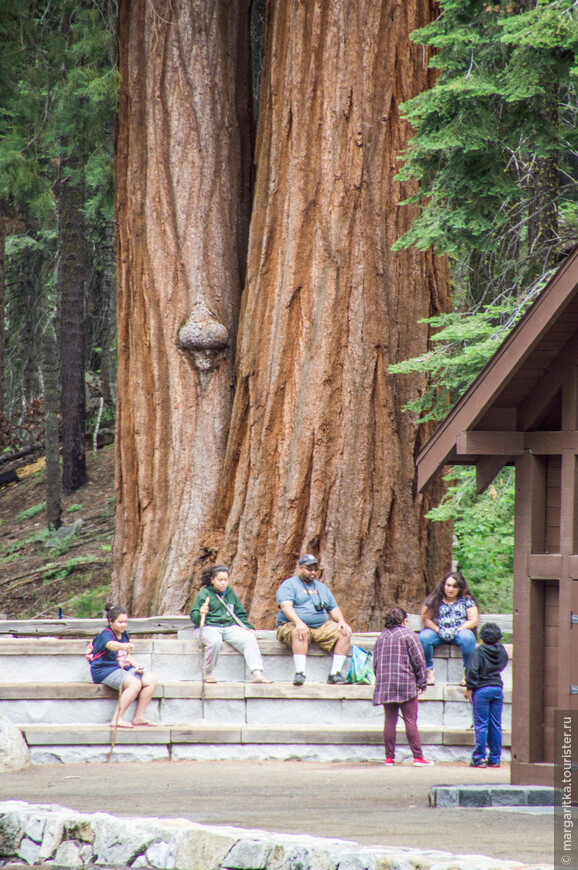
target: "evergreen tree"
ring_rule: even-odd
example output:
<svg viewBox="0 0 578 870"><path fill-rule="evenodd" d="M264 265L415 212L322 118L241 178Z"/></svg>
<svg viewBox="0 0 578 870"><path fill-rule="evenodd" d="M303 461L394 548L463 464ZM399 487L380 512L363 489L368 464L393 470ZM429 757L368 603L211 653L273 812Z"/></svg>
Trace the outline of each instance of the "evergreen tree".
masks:
<svg viewBox="0 0 578 870"><path fill-rule="evenodd" d="M92 313L96 306L86 305L84 282L98 296L102 287L111 288L110 276L103 280L103 258L87 258L87 252L112 220L112 119L117 81L114 59L113 27L116 11L113 0L93 0L81 3L60 0L48 5L20 0L0 0L0 25L5 76L0 101L0 193L7 215L23 215L27 234L8 238L6 318L7 358L11 371L11 396L26 395L22 383L27 370L32 376L32 394L43 396L38 336L32 343L22 339L30 335L31 311L41 332L51 324L53 303L57 302L57 332L60 336L63 385L74 385L71 397L64 390L61 417L65 424L62 434L70 449L65 450L65 489L73 489L85 480L84 455L84 372L87 355L83 340L85 309ZM7 402L12 424L27 416L16 400ZM77 215L70 220L63 220L73 198ZM102 324L88 332L96 342L102 337ZM75 295L70 296L71 283L64 278L75 274ZM72 343L69 323L74 322L78 340ZM104 332L113 341L109 317ZM76 261L73 265L67 252L73 251ZM34 360L26 349L36 347ZM63 314L63 301L72 300ZM103 307L110 312L109 299Z"/></svg>
<svg viewBox="0 0 578 870"><path fill-rule="evenodd" d="M437 50L430 64L442 71L435 86L405 104L405 112L416 129L399 176L400 180L419 179L419 191L408 201L421 203L420 214L395 247L433 248L448 253L455 263L454 282L457 302L462 306L479 305L502 295L524 291L556 265L558 258L578 237L576 190L578 140L576 84L578 69L578 19L574 0L526 0L516 3L503 0L489 5L485 0L442 0L439 19L412 35L414 40Z"/></svg>

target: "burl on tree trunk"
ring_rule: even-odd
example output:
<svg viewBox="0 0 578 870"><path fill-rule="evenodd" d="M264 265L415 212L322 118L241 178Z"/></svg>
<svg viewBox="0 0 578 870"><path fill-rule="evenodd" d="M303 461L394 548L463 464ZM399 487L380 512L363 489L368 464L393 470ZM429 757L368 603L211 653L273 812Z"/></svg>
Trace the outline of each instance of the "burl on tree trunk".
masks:
<svg viewBox="0 0 578 870"><path fill-rule="evenodd" d="M257 174L248 259L248 272L239 328L236 389L221 504L225 541L218 558L230 563L232 578L256 625L271 628L276 611L274 589L293 569L299 552L315 552L344 612L357 629L381 629L383 607L398 601L415 608L425 597L426 589L449 565L450 529L424 520L431 498L415 495L414 458L428 432L415 430L413 417L400 409L426 385L422 376L390 376L387 365L427 351L428 329L416 322L449 306L447 265L429 252L391 252L391 245L408 229L413 210L399 205L413 190L394 181L398 160L412 132L400 116L398 105L432 84L424 50L409 41L409 33L431 20L433 4L426 0L395 2L325 0L316 4L285 0L270 3L256 151Z"/></svg>
<svg viewBox="0 0 578 870"><path fill-rule="evenodd" d="M251 139L251 101L247 0L157 0L121 0L119 24L119 52L122 81L116 141L118 304L117 517L114 550L115 581L112 594L136 615L180 611L187 600L192 559L199 551L199 542L213 522L213 506L225 448L233 391L233 362L241 289L244 283L250 207Z"/></svg>

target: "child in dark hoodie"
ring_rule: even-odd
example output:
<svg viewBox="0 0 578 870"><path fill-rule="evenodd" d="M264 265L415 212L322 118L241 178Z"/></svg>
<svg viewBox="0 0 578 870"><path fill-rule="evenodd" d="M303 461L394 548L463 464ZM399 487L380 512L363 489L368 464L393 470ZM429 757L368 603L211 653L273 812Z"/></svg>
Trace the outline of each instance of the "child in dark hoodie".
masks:
<svg viewBox="0 0 578 870"><path fill-rule="evenodd" d="M500 674L507 665L508 657L506 650L501 642L502 632L496 623L485 623L480 631L481 644L476 648L469 659L465 672L467 689L464 694L467 700L473 700L474 727L475 731L475 745L470 766L500 768L502 735L501 726L503 699L503 683ZM486 746L489 750L489 754L486 758Z"/></svg>

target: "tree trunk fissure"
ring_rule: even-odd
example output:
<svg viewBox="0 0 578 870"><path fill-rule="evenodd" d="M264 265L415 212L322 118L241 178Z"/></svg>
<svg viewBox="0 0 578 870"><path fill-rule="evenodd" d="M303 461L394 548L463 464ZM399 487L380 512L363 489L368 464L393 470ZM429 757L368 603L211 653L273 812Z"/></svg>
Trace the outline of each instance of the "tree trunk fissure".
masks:
<svg viewBox="0 0 578 870"><path fill-rule="evenodd" d="M270 627L276 612L273 587L291 571L299 553L313 549L321 558L328 581L356 619L357 628L381 627L382 608L396 599L416 607L433 578L425 557L421 528L430 502L414 493L414 454L417 437L411 417L398 410L425 385L425 378L389 376L388 364L427 350L428 332L415 321L448 306L446 266L428 253L389 251L411 217L398 204L410 192L393 180L397 160L411 133L396 107L428 84L425 56L409 47L408 33L429 19L430 4L419 0L403 4L345 4L328 1L313 5L290 2L270 4L257 140L257 174L249 250L247 284L243 299L237 353L237 371L244 388L235 397L224 477L224 555L255 623ZM439 538L436 573L450 554L448 530L434 529L427 534ZM376 606L374 592L376 581L382 590Z"/></svg>

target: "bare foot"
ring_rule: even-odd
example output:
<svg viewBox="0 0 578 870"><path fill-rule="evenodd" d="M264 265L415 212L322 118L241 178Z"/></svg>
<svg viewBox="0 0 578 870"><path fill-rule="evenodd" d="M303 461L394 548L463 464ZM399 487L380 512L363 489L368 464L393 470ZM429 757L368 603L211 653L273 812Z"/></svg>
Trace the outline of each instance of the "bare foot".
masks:
<svg viewBox="0 0 578 870"><path fill-rule="evenodd" d="M141 726L152 727L157 727L157 723L155 723L144 719L140 721L133 720L133 726L137 726L137 727Z"/></svg>
<svg viewBox="0 0 578 870"><path fill-rule="evenodd" d="M217 681L215 677L211 674L207 674L205 677L205 682L208 683L216 683Z"/></svg>
<svg viewBox="0 0 578 870"><path fill-rule="evenodd" d="M118 722L113 721L110 725L120 728L125 728L129 729L133 727L133 724L122 719L119 719Z"/></svg>
<svg viewBox="0 0 578 870"><path fill-rule="evenodd" d="M264 678L262 674L256 673L253 677L252 682L254 683L271 684L273 681L269 679Z"/></svg>

